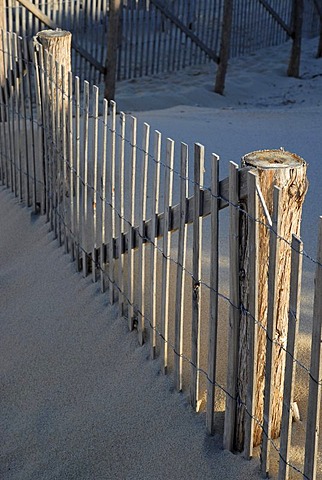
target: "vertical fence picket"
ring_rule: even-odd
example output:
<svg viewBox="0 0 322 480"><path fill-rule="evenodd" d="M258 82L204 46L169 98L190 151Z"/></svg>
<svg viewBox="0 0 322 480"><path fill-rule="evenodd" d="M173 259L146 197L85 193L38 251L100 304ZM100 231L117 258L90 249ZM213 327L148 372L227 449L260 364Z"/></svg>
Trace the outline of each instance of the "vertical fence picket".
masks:
<svg viewBox="0 0 322 480"><path fill-rule="evenodd" d="M273 207L272 230L270 230L270 250L269 259L268 282L268 298L267 321L266 348L265 386L264 391L264 408L263 435L261 455L261 468L263 475L268 476L269 471L270 457L271 418L272 394L273 366L274 362L275 348L274 341L276 329L277 305L276 299L277 293L276 289L277 281L277 270L279 259L280 231L280 220L281 216L280 207L280 188L275 186L273 194Z"/></svg>
<svg viewBox="0 0 322 480"><path fill-rule="evenodd" d="M110 298L110 304L114 304L115 300L115 290L114 286L115 280L115 266L114 255L115 233L115 152L116 130L116 105L114 101L110 101L111 117L110 156L110 199L110 231L109 254L109 270L110 290L109 294Z"/></svg>
<svg viewBox="0 0 322 480"><path fill-rule="evenodd" d="M151 222L151 233L152 231L150 250L150 271L151 293L150 305L151 335L150 344L151 342L151 358L154 359L156 354L156 329L157 319L156 321L157 313L157 283L158 277L157 273L158 263L157 253L158 243L157 235L158 225L159 201L160 185L160 172L161 150L161 134L159 131L155 131L154 144L154 176L152 200Z"/></svg>
<svg viewBox="0 0 322 480"><path fill-rule="evenodd" d="M87 229L86 231L88 220L88 152L89 148L88 144L89 126L89 83L86 81L84 81L84 91L83 96L84 100L83 113L83 137L84 141L83 146L83 203L82 226L82 263L83 275L85 278L88 274L89 269L88 266L88 257L86 252L87 248Z"/></svg>
<svg viewBox="0 0 322 480"><path fill-rule="evenodd" d="M299 328L300 302L301 292L302 257L301 252L304 244L293 234L291 248L291 279L289 301L289 307L286 362L285 367L285 377L283 397L283 407L280 442L280 452L278 480L287 480L289 477L289 451L291 444L292 408L295 379L295 369L296 365L294 359L297 355L297 339Z"/></svg>
<svg viewBox="0 0 322 480"><path fill-rule="evenodd" d="M182 391L182 370L183 338L183 327L185 279L186 246L187 236L187 229L186 225L187 209L188 187L188 146L182 142L181 147L180 185L180 217L178 243L177 269L176 288L175 321L175 348L174 371L175 383L177 391Z"/></svg>
<svg viewBox="0 0 322 480"><path fill-rule="evenodd" d="M81 158L80 139L80 123L81 119L80 108L80 80L77 75L75 78L75 137L76 135L75 144L75 154L76 160L75 164L76 174L76 216L75 245L75 249L76 265L77 271L80 271L80 205L81 183L81 179L80 162Z"/></svg>
<svg viewBox="0 0 322 480"><path fill-rule="evenodd" d="M318 450L318 443L320 428L321 388L322 386L322 351L321 347L322 329L322 297L321 293L322 289L322 217L319 217L319 224L318 249L315 279L314 305L313 314L313 319L310 372L309 394L305 451L304 473L306 477L315 480L317 472Z"/></svg>
<svg viewBox="0 0 322 480"><path fill-rule="evenodd" d="M92 279L94 283L97 281L97 218L97 181L98 159L98 110L99 90L97 86L93 86L93 113L92 111L93 119L93 140L92 147L93 169L93 178L92 201L92 266Z"/></svg>
<svg viewBox="0 0 322 480"><path fill-rule="evenodd" d="M239 325L239 305L240 301L239 294L239 212L238 207L239 199L238 194L239 190L238 179L238 165L230 161L229 178L229 213L230 217L229 246L230 269L229 276L230 303L229 312L229 318L228 337L230 340L228 347L228 357L229 359L227 371L227 387L225 417L224 434L223 444L225 449L232 451L234 447L235 426L236 404L236 391L238 363Z"/></svg>
<svg viewBox="0 0 322 480"><path fill-rule="evenodd" d="M130 192L130 224L129 228L128 251L128 286L129 308L129 312L128 316L129 320L129 329L132 330L134 323L134 275L134 233L135 211L135 199L136 177L136 159L137 137L137 120L135 117L131 117L131 170L129 190Z"/></svg>
<svg viewBox="0 0 322 480"><path fill-rule="evenodd" d="M139 309L138 318L138 332L140 345L144 344L144 333L145 311L145 285L146 269L145 262L146 264L145 255L146 251L145 246L145 230L147 190L148 159L149 146L150 126L145 122L143 128L144 129L143 136L142 150L143 156L142 160L141 179L140 211L139 224L139 248L138 252L139 272L139 288L138 311Z"/></svg>
<svg viewBox="0 0 322 480"><path fill-rule="evenodd" d="M200 217L202 204L202 189L204 170L204 146L197 143L194 148L194 196L193 219L193 243L192 300L192 320L191 343L191 360L192 364L191 369L190 396L190 401L194 410L199 411L200 406L199 391L200 346L201 296L201 267L202 245L202 217Z"/></svg>
<svg viewBox="0 0 322 480"><path fill-rule="evenodd" d="M19 85L20 85L19 94L21 100L20 103L20 112L19 114L22 119L23 125L22 129L23 131L23 137L24 139L22 153L25 149L24 170L22 173L24 175L25 185L25 202L28 207L31 205L30 200L30 164L29 138L28 131L28 121L27 114L29 114L28 107L28 99L27 101L28 92L24 87L24 83L21 78L20 78ZM23 41L20 37L17 41L18 70L20 75L21 76L28 74L27 65L23 63Z"/></svg>
<svg viewBox="0 0 322 480"><path fill-rule="evenodd" d="M49 191L50 201L49 203L50 207L50 229L53 230L54 228L54 216L56 212L55 207L55 182L56 178L55 171L55 159L56 155L55 148L57 148L52 139L50 150L49 168L50 184L50 193ZM49 126L50 131L49 133L53 140L55 137L55 105L54 100L55 96L54 71L53 64L54 64L52 55L48 55L49 65L49 78L48 76L50 98L51 100L49 108Z"/></svg>
<svg viewBox="0 0 322 480"><path fill-rule="evenodd" d="M12 65L13 77L13 86L14 90L11 94L12 99L12 103L14 107L12 112L14 120L14 132L18 131L18 136L15 135L14 143L16 148L15 155L17 162L16 167L16 172L18 179L17 185L16 196L19 196L19 201L22 202L23 200L23 174L22 165L21 142L21 116L19 111L20 101L23 100L19 98L20 94L19 82L18 61L17 40L17 36L14 32L11 36L12 59L13 59Z"/></svg>
<svg viewBox="0 0 322 480"><path fill-rule="evenodd" d="M118 245L119 254L118 265L119 298L119 313L122 317L124 313L123 303L124 305L124 262L123 247L124 221L124 171L125 149L125 139L126 117L122 111L120 114L120 126L119 149L119 200L118 231L119 244Z"/></svg>
<svg viewBox="0 0 322 480"><path fill-rule="evenodd" d="M75 229L74 222L75 224L74 209L74 161L73 142L74 138L73 125L73 79L72 72L68 72L68 173L69 187L70 213L70 221L69 225L70 233L70 248L71 258L73 262L75 259L75 243L74 239Z"/></svg>
<svg viewBox="0 0 322 480"><path fill-rule="evenodd" d="M62 221L64 228L64 247L65 253L69 253L69 249L70 235L68 229L67 204L67 143L67 110L66 105L68 98L68 93L65 89L65 79L66 71L63 65L61 69L62 85L62 96L63 100L62 103L61 120L62 142L62 158L63 170L62 203Z"/></svg>
<svg viewBox="0 0 322 480"><path fill-rule="evenodd" d="M211 184L211 239L210 243L211 247L210 272L210 302L209 323L208 356L208 371L207 394L206 427L209 434L213 434L214 426L215 389L216 377L217 347L218 313L218 292L219 248L219 210L218 206L219 198L219 157L213 153L212 158L212 167L211 171L212 175Z"/></svg>
<svg viewBox="0 0 322 480"><path fill-rule="evenodd" d="M45 208L45 181L43 167L43 121L44 123L41 91L41 76L39 58L39 53L35 49L34 52L35 81L37 112L37 135L36 135L38 146L36 155L39 172L41 188L40 199L40 210L43 215Z"/></svg>
<svg viewBox="0 0 322 480"><path fill-rule="evenodd" d="M256 321L258 317L258 225L257 221L258 217L257 177L255 173L249 171L247 182L247 191L248 217L247 217L249 244L249 278L252 279L249 285L249 301L247 318L249 335L248 338L248 353L249 357L248 364L248 376L246 404L245 427L244 452L245 458L250 459L253 453L254 418L255 410L256 371L257 365L257 333L258 327Z"/></svg>
<svg viewBox="0 0 322 480"><path fill-rule="evenodd" d="M101 186L101 244L100 257L101 267L100 271L101 285L101 292L104 293L106 289L105 275L106 267L106 190L107 170L106 172L107 164L107 148L108 126L108 101L104 98L103 105L103 135L102 154L102 158L101 165L102 163Z"/></svg>
<svg viewBox="0 0 322 480"><path fill-rule="evenodd" d="M164 217L163 240L163 246L162 250L163 254L162 263L162 277L161 300L161 332L163 343L161 347L162 370L165 375L167 373L168 363L168 334L169 312L169 287L170 265L171 237L169 230L170 218L170 214L172 199L173 175L174 153L174 141L168 138L167 140L166 153L165 182L164 180Z"/></svg>

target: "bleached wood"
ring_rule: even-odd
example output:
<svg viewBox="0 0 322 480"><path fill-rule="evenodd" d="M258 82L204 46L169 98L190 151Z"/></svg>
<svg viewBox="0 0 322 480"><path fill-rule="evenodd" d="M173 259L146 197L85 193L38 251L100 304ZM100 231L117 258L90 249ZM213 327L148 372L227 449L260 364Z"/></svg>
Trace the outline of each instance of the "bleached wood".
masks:
<svg viewBox="0 0 322 480"><path fill-rule="evenodd" d="M106 183L107 177L107 149L108 127L108 103L106 99L104 99L103 104L103 134L102 155L102 159L101 163L102 165L101 188L101 240L100 259L101 271L100 269L101 287L101 292L104 293L106 289L105 273L106 269L106 255L105 251L106 237L106 201L107 187Z"/></svg>
<svg viewBox="0 0 322 480"><path fill-rule="evenodd" d="M144 123L143 128L142 159L141 182L140 207L139 232L139 249L138 253L139 267L139 298L138 303L139 307L138 324L138 333L140 346L144 344L145 303L145 288L146 278L145 265L146 261L145 256L145 226L147 203L147 178L148 170L149 146L150 126L146 123Z"/></svg>
<svg viewBox="0 0 322 480"><path fill-rule="evenodd" d="M154 140L154 176L152 200L151 207L152 207L151 214L151 235L147 238L151 238L150 255L150 270L151 292L150 307L151 311L150 315L151 327L151 336L150 340L151 344L151 358L154 359L156 354L156 327L157 305L157 290L158 274L157 270L158 266L157 251L158 246L157 233L157 221L159 210L160 177L161 146L161 134L159 131L155 131Z"/></svg>
<svg viewBox="0 0 322 480"><path fill-rule="evenodd" d="M76 75L75 80L75 137L76 135L75 144L75 156L76 162L75 166L76 172L76 216L75 247L76 265L77 271L80 271L80 244L81 240L80 231L80 221L81 179L81 147L80 127L81 117L80 112L81 108L80 101L80 79Z"/></svg>
<svg viewBox="0 0 322 480"><path fill-rule="evenodd" d="M272 389L274 364L276 352L274 342L276 338L277 302L278 272L277 267L280 260L280 243L281 221L281 193L280 188L275 186L273 193L273 207L272 230L270 230L269 247L268 290L267 328L266 339L266 357L265 378L264 397L263 434L261 454L261 468L262 474L266 477L269 473L270 456L271 422L273 395Z"/></svg>
<svg viewBox="0 0 322 480"><path fill-rule="evenodd" d="M135 245L134 241L135 205L136 170L137 127L137 120L135 117L131 117L131 169L129 191L130 189L130 225L128 237L129 237L128 243L129 247L128 262L128 286L129 308L129 327L130 331L133 330L134 314L134 253L133 249Z"/></svg>
<svg viewBox="0 0 322 480"><path fill-rule="evenodd" d="M306 477L315 480L317 475L318 459L318 445L320 433L321 390L322 384L322 351L321 347L322 329L322 297L321 293L322 289L322 216L319 219L319 230L317 260L315 278L313 317L310 372L309 393L307 421L306 436L305 452L304 473Z"/></svg>
<svg viewBox="0 0 322 480"><path fill-rule="evenodd" d="M171 238L169 233L170 215L170 209L172 201L173 174L174 152L174 141L168 138L166 146L166 161L164 187L164 226L163 245L162 250L163 254L162 261L162 275L161 298L161 333L162 337L161 354L162 373L166 374L168 365L168 348L169 298L169 279L170 267L169 262L171 247Z"/></svg>
<svg viewBox="0 0 322 480"><path fill-rule="evenodd" d="M120 316L123 316L124 312L124 257L121 253L123 250L124 217L124 172L125 150L125 142L126 116L122 111L120 114L120 126L119 149L119 213L118 217L119 251L119 266L118 264L119 286L120 289L119 294L119 310Z"/></svg>
<svg viewBox="0 0 322 480"><path fill-rule="evenodd" d="M228 346L228 359L229 357L227 372L227 388L225 416L224 437L223 442L224 448L232 451L234 447L235 424L236 406L237 379L238 367L239 329L239 306L240 302L239 287L239 216L238 206L239 202L238 193L239 189L238 184L238 166L234 163L230 161L229 180L229 200L230 220L229 243L229 258L230 262L229 285L229 296L230 300L229 315L228 338L230 339Z"/></svg>
<svg viewBox="0 0 322 480"><path fill-rule="evenodd" d="M219 201L218 197L219 189L219 157L213 153L212 157L211 172L211 235L210 283L210 299L209 322L208 357L208 363L207 394L206 427L207 431L211 436L214 432L214 419L215 397L216 370L217 354L217 350L218 310L218 287L219 253L219 210L218 205Z"/></svg>
<svg viewBox="0 0 322 480"><path fill-rule="evenodd" d="M97 86L93 86L93 139L92 148L93 170L92 210L93 243L92 254L92 281L95 283L97 280L97 260L96 256L97 242L97 194L98 166L98 112L99 90Z"/></svg>
<svg viewBox="0 0 322 480"><path fill-rule="evenodd" d="M68 73L68 159L67 176L69 180L69 187L70 213L70 248L71 258L73 262L75 259L75 243L74 239L75 229L75 219L74 212L75 214L74 203L74 177L75 179L74 170L74 136L73 113L73 78L72 73L70 70Z"/></svg>
<svg viewBox="0 0 322 480"><path fill-rule="evenodd" d="M199 411L200 406L199 391L200 344L201 314L201 268L202 246L202 217L200 216L202 203L201 199L204 171L204 146L200 144L196 143L194 147L194 204L193 227L193 254L192 277L192 318L191 341L191 360L190 401L193 409Z"/></svg>
<svg viewBox="0 0 322 480"><path fill-rule="evenodd" d="M180 220L178 242L177 270L176 287L175 321L175 345L174 368L175 383L177 391L182 391L182 370L183 338L183 321L184 297L185 275L186 245L187 236L186 219L186 212L188 192L188 145L181 143L181 150L180 183Z"/></svg>
<svg viewBox="0 0 322 480"><path fill-rule="evenodd" d="M278 480L288 480L289 476L289 460L291 441L292 409L295 381L295 371L296 365L293 358L297 358L297 339L299 328L300 309L301 287L302 263L303 258L301 254L303 247L303 243L293 234L291 248L292 248L291 259L291 283L290 288L288 326L287 347L287 351L285 367L285 375L283 401L283 406L281 430L280 445L280 454Z"/></svg>
<svg viewBox="0 0 322 480"><path fill-rule="evenodd" d="M281 236L290 242L292 233L299 235L302 207L307 188L306 171L306 164L304 160L295 154L279 149L252 152L244 156L241 165L251 167L257 172L259 189L266 205L265 212L260 204L258 223L259 248L260 254L258 264L258 320L260 328L258 328L255 404L255 417L253 446L257 446L261 443L263 434L261 425L263 421L263 397L265 372L266 342L265 329L267 325L267 302L268 288L267 277L268 273L269 239L270 227L268 223L266 211L272 216L273 199L273 190L274 184L282 189L282 207ZM271 436L276 439L280 434L280 427L282 415L284 375L285 365L285 351L287 336L289 289L290 285L290 268L291 252L287 242L282 242L280 246L281 250L281 260L278 265L277 307L279 313L276 319L276 344L277 352L275 356L274 369L272 420ZM249 334L245 313L243 309L240 313L241 324L240 333L238 387L238 396L241 400L237 407L236 430L236 450L244 451L244 443L245 405L247 396L248 381L249 358L246 354ZM249 258L246 247L248 243L247 229L241 226L241 271L246 273L240 276L240 289L242 293L242 302L247 312L248 306L248 285L251 280L247 273L249 269Z"/></svg>
<svg viewBox="0 0 322 480"><path fill-rule="evenodd" d="M110 304L114 304L115 300L115 289L114 285L115 281L114 248L115 230L115 165L116 143L116 105L114 101L110 101L111 117L110 147L110 189L109 193L110 197L110 232L109 239L110 237L109 248L109 272L110 288L109 292Z"/></svg>
<svg viewBox="0 0 322 480"><path fill-rule="evenodd" d="M257 183L257 176L255 172L248 172L248 196L247 200L248 216L244 221L247 222L248 230L248 247L249 269L248 277L250 281L248 285L248 309L247 320L249 333L247 354L249 358L247 377L247 389L245 423L245 431L244 454L245 458L250 459L253 454L253 445L255 405L256 380L257 358L257 334L258 326L256 322L258 315L258 261L260 252L258 250L258 225L257 221L259 208Z"/></svg>
<svg viewBox="0 0 322 480"><path fill-rule="evenodd" d="M84 179L83 188L83 204L82 227L82 246L83 244L82 261L83 275L85 278L88 274L88 257L86 253L87 245L87 236L86 227L88 220L88 153L89 117L89 84L86 80L84 83L84 90L83 97L84 101L83 110L83 159L82 157L83 165L83 181Z"/></svg>

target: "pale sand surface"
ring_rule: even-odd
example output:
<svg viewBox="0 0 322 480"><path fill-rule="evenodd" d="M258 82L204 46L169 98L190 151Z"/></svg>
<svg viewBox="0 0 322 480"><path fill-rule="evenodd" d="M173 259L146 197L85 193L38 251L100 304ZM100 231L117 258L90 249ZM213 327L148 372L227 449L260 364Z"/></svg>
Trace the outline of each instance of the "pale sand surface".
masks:
<svg viewBox="0 0 322 480"><path fill-rule="evenodd" d="M169 379L159 374L159 361L148 361L149 350L138 346L136 332L129 333L125 319L117 318L116 309L106 306L106 296L99 294L97 285L75 273L74 266L52 238L43 218L32 217L26 208L22 208L10 193L1 188L0 195L0 327L1 349L0 358L1 370L0 423L1 427L0 478L4 480L73 479L77 480L118 479L222 479L226 478L259 479L257 461L248 462L221 449L220 438L206 436L203 417L194 414L189 406L185 395L174 393Z"/></svg>
<svg viewBox="0 0 322 480"><path fill-rule="evenodd" d="M117 318L117 310L107 305L107 296L99 295L97 286L75 273L75 267L48 233L48 227L42 218L35 218L2 188L0 194L0 233L1 403L0 422L4 440L1 446L0 479L157 479L258 478L258 461L248 462L221 449L222 420L219 414L218 436L211 438L205 434L204 414L195 415L189 407L187 395L174 393L172 379L160 375L160 361L148 361L149 349L138 347L136 333L128 333L126 320ZM214 95L211 90L215 71L213 66L198 67L184 73L120 84L117 91L118 109L136 113L140 122L148 121L167 136L191 144L197 140L205 145L207 154L205 184L209 186L209 158L213 150L221 156L221 177L227 173L229 159L238 163L242 155L258 148L277 148L281 146L302 156L309 164L308 174L310 187L303 210L302 234L306 250L312 257L316 257L317 219L322 213L321 165L322 151L322 60L314 58L317 38L304 44L300 79L288 79L285 74L290 44L231 61L225 97ZM298 357L309 367L314 264L305 258L303 268L303 284L301 330ZM299 368L295 396L299 404L302 420L293 430L292 462L300 468L304 450L308 374ZM221 287L227 291L227 228L223 227L221 241ZM226 330L221 337L219 382L225 384ZM203 261L205 272L209 272L209 251L205 250ZM225 399L221 394L216 407L222 412ZM224 329L227 315L223 305L221 322ZM185 366L183 379L189 379L189 368ZM205 241L209 232L209 223L205 223ZM277 465L277 456L272 462L274 473ZM291 478L301 478L292 472Z"/></svg>

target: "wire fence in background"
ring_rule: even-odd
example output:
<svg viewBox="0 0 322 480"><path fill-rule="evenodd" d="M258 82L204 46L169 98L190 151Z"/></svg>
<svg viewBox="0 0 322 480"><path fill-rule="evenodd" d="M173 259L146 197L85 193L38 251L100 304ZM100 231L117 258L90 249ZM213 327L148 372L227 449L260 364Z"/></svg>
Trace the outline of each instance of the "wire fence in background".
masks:
<svg viewBox="0 0 322 480"><path fill-rule="evenodd" d="M176 390L187 392L194 410L205 411L207 432L222 431L224 444L234 450L237 426L232 411L242 410L244 414L244 453L247 458L253 455L253 433L256 428L261 432L261 462L263 473L269 472L270 445L279 455L280 478L289 478L289 470L313 480L317 477L318 441L321 383L321 327L322 231L320 227L319 252L317 259L308 256L316 265L316 292L313 320L311 365L306 365L296 357L296 339L299 320L298 304L301 270L300 260L305 254L300 240L282 238L279 233L278 201L275 202L271 224L259 215L260 202L256 177L247 168L238 169L232 164L228 178L220 180L218 174L218 156L214 154L207 160L203 146L195 143L192 156L187 145L176 146L171 139L163 140L160 131L151 135L149 124L139 125L134 117L116 113L116 103L99 100L99 89L85 81L82 89L80 79L65 71L40 48L30 59L27 40L2 32L4 62L12 71L0 93L0 180L19 200L37 212L45 214L51 230L84 276L90 275L112 304L118 302L120 314L127 318L130 329L137 329L139 342L149 344L152 358L159 357L162 371L171 373ZM259 260L258 226L269 232L270 242L283 242L292 262L288 339L279 339L256 308L256 290L252 291L248 304L244 304L236 294L236 285L240 283L238 230L241 219L247 225L249 257L250 284L257 285L256 265ZM266 357L275 347L285 352L285 388L282 399L283 411L280 441L271 436L271 415L255 415L255 394L257 351L256 337L263 331L266 341ZM307 438L303 462L292 459L290 447L293 394L289 387L296 382L295 364L304 373L310 386L306 430ZM252 393L242 397L234 384L239 374L238 364L233 367L232 351L238 352L239 339L232 336L232 319L242 317L247 320L248 383ZM230 239L229 251L219 252L219 236L222 229ZM217 421L221 411L225 411L225 430L221 431ZM210 168L209 187L203 178L205 162ZM275 381L265 368L265 389ZM229 231L221 217L223 210L229 211ZM228 275L223 266L222 253L230 258ZM274 268L274 256L270 254L270 268ZM275 305L272 297L269 310Z"/></svg>

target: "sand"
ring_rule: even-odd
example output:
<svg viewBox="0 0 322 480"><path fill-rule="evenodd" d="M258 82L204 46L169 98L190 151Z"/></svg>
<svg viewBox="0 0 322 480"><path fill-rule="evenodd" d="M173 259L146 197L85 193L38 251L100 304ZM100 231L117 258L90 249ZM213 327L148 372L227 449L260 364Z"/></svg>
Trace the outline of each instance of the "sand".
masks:
<svg viewBox="0 0 322 480"><path fill-rule="evenodd" d="M220 432L212 438L205 433L204 415L192 412L186 395L174 392L172 378L160 374L160 360L150 361L148 346L138 347L136 332L128 332L126 319L118 317L116 308L107 305L107 297L99 293L98 286L75 272L75 266L49 233L44 218L32 216L8 191L0 187L0 329L1 396L0 423L2 438L0 450L0 478L5 480L70 479L80 480L101 479L260 479L257 458L249 462L222 449ZM288 79L285 74L290 43L231 61L224 98L212 93L215 68L209 65L173 75L121 83L117 91L118 109L136 114L140 122L147 121L166 135L192 145L195 140L204 144L209 158L212 151L221 155L221 174L227 173L229 159L238 162L242 155L259 148L274 148L282 146L308 160L310 186L303 212L302 234L306 250L312 257L316 256L317 221L322 212L321 166L322 150L321 120L322 106L322 60L314 58L318 39L304 42L301 79ZM305 259L299 357L308 366L309 356L314 264ZM294 430L292 461L298 462L303 452L304 426L306 417L307 375L300 376L296 395L303 421ZM209 170L206 163L205 184L209 181Z"/></svg>

